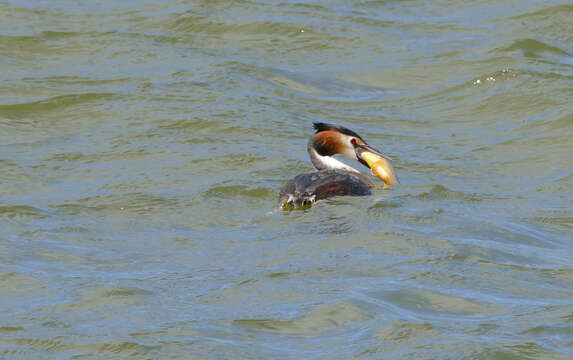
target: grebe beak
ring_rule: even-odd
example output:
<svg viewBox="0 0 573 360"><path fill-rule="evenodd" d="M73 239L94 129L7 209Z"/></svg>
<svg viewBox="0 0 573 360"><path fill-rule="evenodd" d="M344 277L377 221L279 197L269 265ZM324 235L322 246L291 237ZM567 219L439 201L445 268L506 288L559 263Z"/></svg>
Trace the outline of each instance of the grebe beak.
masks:
<svg viewBox="0 0 573 360"><path fill-rule="evenodd" d="M390 162L392 159L366 144L356 144L355 151L357 157L359 161L370 168L372 175L378 176L385 184L385 187L390 187L399 184L397 177Z"/></svg>

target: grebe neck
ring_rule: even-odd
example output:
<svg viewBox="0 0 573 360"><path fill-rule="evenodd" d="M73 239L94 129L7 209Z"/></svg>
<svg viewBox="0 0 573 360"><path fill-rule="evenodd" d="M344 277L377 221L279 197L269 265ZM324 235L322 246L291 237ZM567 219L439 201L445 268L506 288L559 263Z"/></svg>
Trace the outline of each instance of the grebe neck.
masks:
<svg viewBox="0 0 573 360"><path fill-rule="evenodd" d="M337 169L360 173L359 171L352 167L330 156L324 156L320 155L312 145L312 141L309 141L307 148L311 161L318 170Z"/></svg>

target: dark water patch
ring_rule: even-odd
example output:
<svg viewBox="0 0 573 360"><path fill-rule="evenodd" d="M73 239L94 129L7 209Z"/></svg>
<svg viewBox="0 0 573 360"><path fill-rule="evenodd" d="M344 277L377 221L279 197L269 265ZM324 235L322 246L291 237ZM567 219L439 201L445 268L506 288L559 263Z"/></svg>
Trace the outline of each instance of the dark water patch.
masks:
<svg viewBox="0 0 573 360"><path fill-rule="evenodd" d="M83 198L76 201L78 202L55 205L54 208L67 215L76 215L88 212L99 212L104 213L111 212L122 212L140 214L152 214L167 208L178 206L179 201L174 199L169 199L159 196L138 192L133 193L101 195Z"/></svg>
<svg viewBox="0 0 573 360"><path fill-rule="evenodd" d="M544 6L540 9L535 11L529 12L509 17L502 20L512 20L519 19L525 21L529 23L534 22L538 20L542 20L544 21L549 20L553 21L557 20L556 17L560 19L571 19L570 15L573 15L573 5L569 4L562 4L558 5L550 5Z"/></svg>
<svg viewBox="0 0 573 360"><path fill-rule="evenodd" d="M501 344L497 344L494 346L484 346L477 349L468 354L468 358L477 359L507 360L511 360L536 359L535 357L524 357L523 354L516 353L516 352L506 348ZM549 359L562 359L555 353L554 353L547 357Z"/></svg>
<svg viewBox="0 0 573 360"><path fill-rule="evenodd" d="M58 96L43 100L31 102L16 104L0 105L0 117L12 120L21 120L39 118L45 117L47 113L54 112L60 112L70 107L88 103L94 101L102 101L109 100L114 97L110 94L95 94L86 93L88 94L66 95Z"/></svg>
<svg viewBox="0 0 573 360"><path fill-rule="evenodd" d="M90 206L83 205L79 204L58 204L60 205L55 205L52 207L61 213L69 216L87 214L92 211L97 211L97 210Z"/></svg>
<svg viewBox="0 0 573 360"><path fill-rule="evenodd" d="M295 36L300 33L300 28L295 25L284 22L275 22L253 21L246 23L231 23L215 22L206 17L199 15L190 15L186 16L182 16L173 22L173 30L179 33L188 34L199 34L218 37L223 36L234 38L249 36L256 38L266 38L269 36Z"/></svg>
<svg viewBox="0 0 573 360"><path fill-rule="evenodd" d="M284 9L269 8L269 4L260 5L256 8L247 9L236 3L221 10L222 14L232 12L241 16L213 18L210 13L215 9L196 9L178 15L174 20L170 19L165 22L166 26L174 32L183 36L190 34L195 35L186 39L196 45L203 47L215 49L226 49L228 44L237 49L248 52L257 52L262 51L273 55L284 52L284 48L289 47L289 58L294 53L300 53L305 55L308 50L325 52L344 48L343 44L355 41L367 42L365 32L357 28L353 32L349 32L346 26L342 25L339 18L335 21L331 21L333 16L329 14L309 16L305 13L292 13ZM271 11L282 11L283 16L265 20L266 15ZM322 22L327 21L328 26ZM325 16L323 21L320 16Z"/></svg>
<svg viewBox="0 0 573 360"><path fill-rule="evenodd" d="M51 215L45 211L31 206L25 205L0 205L0 219L6 220L19 221L31 220L32 218L41 219L47 218Z"/></svg>
<svg viewBox="0 0 573 360"><path fill-rule="evenodd" d="M429 322L420 322L397 320L395 320L390 322L386 325L384 330L379 331L376 335L381 341L394 343L394 345L404 343L415 343L419 341L423 341L439 335L439 330Z"/></svg>
<svg viewBox="0 0 573 360"><path fill-rule="evenodd" d="M44 164L40 165L50 169L58 170L67 169L70 164L93 164L110 163L120 164L120 166L125 166L125 162L130 161L134 161L146 158L151 156L165 153L165 150L159 148L149 149L128 147L126 144L110 144L110 147L115 149L111 151L93 152L81 152L55 153L43 158ZM52 167L46 166L50 163L56 165ZM136 139L136 136L131 137Z"/></svg>
<svg viewBox="0 0 573 360"><path fill-rule="evenodd" d="M486 74L470 80L466 83L425 95L422 104L431 105L436 102L445 103L445 107L441 105L436 111L442 116L435 120L444 121L444 116L451 127L451 134L460 135L474 137L479 136L481 141L488 138L496 138L519 130L531 117L563 113L567 114L563 107L568 103L566 85L570 80L568 74L551 71L544 72L537 68L535 70L515 69L509 69L500 74L496 72ZM537 88L555 89L554 95L549 97L542 93L529 91ZM477 124L466 120L476 116L480 117L480 123L490 125L486 128L474 126Z"/></svg>
<svg viewBox="0 0 573 360"><path fill-rule="evenodd" d="M535 336L558 336L569 337L569 338L573 337L573 328L569 327L562 326L558 327L554 326L549 326L537 325L539 326L534 326L525 330L520 332L520 334L525 334Z"/></svg>
<svg viewBox="0 0 573 360"><path fill-rule="evenodd" d="M280 272L275 272L277 273L273 273L265 275L265 277L272 278L270 279L277 278L287 278L293 275L292 273Z"/></svg>
<svg viewBox="0 0 573 360"><path fill-rule="evenodd" d="M396 198L391 198L391 199L379 201L374 204L368 208L368 213L375 215L380 215L387 211L391 211L404 205L406 199Z"/></svg>
<svg viewBox="0 0 573 360"><path fill-rule="evenodd" d="M0 159L0 167L3 169L9 169L12 171L18 167L18 163L10 160L4 159ZM9 172L8 170L7 172Z"/></svg>
<svg viewBox="0 0 573 360"><path fill-rule="evenodd" d="M224 199L228 198L245 197L252 198L273 199L277 198L277 192L275 189L259 188L250 188L246 186L240 185L236 185L234 186L219 186L213 187L206 191L205 194L208 197Z"/></svg>
<svg viewBox="0 0 573 360"><path fill-rule="evenodd" d="M573 15L573 6L570 4L560 4L550 5L546 3L545 6L540 7L540 9L496 20L495 22L500 22L507 25L511 25L520 30L521 36L524 33L530 34L530 36L538 36L543 33L543 38L555 39L562 42L565 45L573 40L573 35L567 31L561 30L571 28L571 19Z"/></svg>
<svg viewBox="0 0 573 360"><path fill-rule="evenodd" d="M332 15L330 14L335 14L336 10L330 7L324 6L320 4L300 3L284 3L278 2L269 4L265 3L259 3L255 1L244 1L251 7L255 6L260 8L261 10L266 11L269 6L275 7L286 13L302 14L309 15L313 17L321 17L325 14Z"/></svg>
<svg viewBox="0 0 573 360"><path fill-rule="evenodd" d="M236 68L249 76L264 82L263 85L266 91L270 91L279 98L309 102L327 104L331 106L361 106L376 105L387 101L391 97L396 96L399 92L395 90L360 84L335 77L330 74L294 72L281 69L264 67L256 67L244 64L234 64Z"/></svg>
<svg viewBox="0 0 573 360"><path fill-rule="evenodd" d="M25 355L29 356L35 353L40 357L44 357L48 354L68 357L76 359L99 357L99 355L129 357L135 357L143 359L151 359L155 358L149 355L152 351L157 350L160 346L150 345L144 345L132 342L113 341L100 343L88 342L85 343L75 342L70 338L61 336L57 339L33 338L11 338L0 341L5 344L13 344L21 346L27 350L5 350L3 354L19 357Z"/></svg>
<svg viewBox="0 0 573 360"><path fill-rule="evenodd" d="M511 157L507 156L498 160L490 160L490 163L497 164L507 165L511 163L522 161L531 164L531 160L535 160L544 161L545 159L539 158L534 146L543 147L553 146L557 148L567 145L566 140L569 134L560 133L558 134L531 134L517 133L490 140L489 144L477 147L471 150L473 152L493 152L497 151L501 148L512 149L518 147L524 148L522 152L516 157L513 153ZM532 146L529 148L525 147L528 145ZM532 175L536 175L534 172ZM554 155L550 153L549 155Z"/></svg>
<svg viewBox="0 0 573 360"><path fill-rule="evenodd" d="M42 254L38 258L50 263L69 264L78 264L82 265L93 264L93 261L86 257L68 254L60 252L55 252L49 251L51 252L46 252Z"/></svg>
<svg viewBox="0 0 573 360"><path fill-rule="evenodd" d="M59 87L71 85L77 86L98 87L102 85L113 84L119 84L131 82L131 78L115 78L107 79L97 78L97 79L89 77L83 76L72 76L60 75L58 76L48 76L40 78L24 78L21 80L31 83L37 83L39 82L51 86L55 86Z"/></svg>
<svg viewBox="0 0 573 360"><path fill-rule="evenodd" d="M98 296L105 297L122 297L131 296L150 295L154 293L142 289L134 288L130 288L112 287L114 288L101 289L97 290Z"/></svg>
<svg viewBox="0 0 573 360"><path fill-rule="evenodd" d="M62 226L58 227L53 230L50 230L50 232L57 233L63 233L68 234L73 233L71 234L86 235L93 234L94 232L90 229L84 226L76 225L70 225L68 226Z"/></svg>
<svg viewBox="0 0 573 360"><path fill-rule="evenodd" d="M445 98L453 102L458 106L460 101L469 102L468 95L475 94L476 86L493 85L498 85L496 86L513 84L514 85L520 81L526 73L522 70L509 68L505 68L500 70L488 73L482 76L466 79L460 83L452 86L443 87L436 89L432 89L431 93L425 93L418 98L419 100L423 100L425 104L438 101Z"/></svg>
<svg viewBox="0 0 573 360"><path fill-rule="evenodd" d="M55 320L57 321L47 321L43 323L42 322L42 326L49 328L57 329L61 329L70 328L70 325L64 322Z"/></svg>
<svg viewBox="0 0 573 360"><path fill-rule="evenodd" d="M497 219L484 219L476 216L473 220L461 215L458 219L458 224L453 228L449 229L448 234L449 239L456 242L460 247L475 247L466 249L471 252L484 250L492 252L485 256L491 259L496 258L503 263L503 258L512 263L518 264L523 263L540 264L545 262L539 257L531 256L542 250L549 251L555 247L545 236L545 233L536 229L528 224L516 222L511 224L504 221L501 213ZM482 246L483 250L477 250Z"/></svg>
<svg viewBox="0 0 573 360"><path fill-rule="evenodd" d="M525 57L537 59L547 57L553 57L558 58L562 57L567 58L573 56L566 51L557 47L549 45L537 40L531 39L520 39L516 40L511 46L506 47L499 50L503 52L508 52L517 51L521 52Z"/></svg>
<svg viewBox="0 0 573 360"><path fill-rule="evenodd" d="M32 54L40 52L48 53L52 50L48 44L43 40L35 36L15 35L6 35L0 34L0 53L5 54L18 58L21 53L29 52Z"/></svg>
<svg viewBox="0 0 573 360"><path fill-rule="evenodd" d="M470 299L480 299L508 308L519 309L518 304L528 303L530 305L523 305L522 310L528 312L532 310L532 306L546 304L550 301L560 303L571 297L572 292L566 288L571 284L571 270L557 267L560 265L544 264L533 266L528 263L508 263L506 253L505 258L501 258L496 250L482 249L475 251L457 248L457 253L431 258L420 258L407 261L395 266L409 274L409 279L430 288L443 289L450 291L456 289ZM544 284L531 287L531 283ZM545 314L538 317L543 318L549 317ZM426 271L430 267L432 271Z"/></svg>
<svg viewBox="0 0 573 360"><path fill-rule="evenodd" d="M568 358L568 355L560 353L543 345L538 344L533 342L519 342L521 343L506 344L502 344L501 347L505 349L511 353L519 358L532 359L539 359L543 358L550 359L562 359L564 360Z"/></svg>
<svg viewBox="0 0 573 360"><path fill-rule="evenodd" d="M546 226L558 231L571 232L573 231L573 216L554 216L550 217L549 216L545 217L533 217L526 219L526 220L535 222Z"/></svg>
<svg viewBox="0 0 573 360"><path fill-rule="evenodd" d="M39 37L48 40L65 40L79 36L85 35L82 33L66 31L45 31L41 33L40 32Z"/></svg>
<svg viewBox="0 0 573 360"><path fill-rule="evenodd" d="M253 284L254 284L258 281L254 279L247 279L238 283L238 286L247 286Z"/></svg>
<svg viewBox="0 0 573 360"><path fill-rule="evenodd" d="M507 310L497 305L473 300L456 296L449 295L435 291L431 291L419 289L405 289L396 291L386 291L369 295L383 301L387 301L396 306L414 313L436 316L446 315L466 317L488 317L497 314L504 314Z"/></svg>
<svg viewBox="0 0 573 360"><path fill-rule="evenodd" d="M153 292L139 288L119 286L104 286L88 292L83 295L80 300L57 306L58 310L66 310L70 311L75 310L84 310L105 307L117 307L132 306L144 302L144 298L154 294Z"/></svg>
<svg viewBox="0 0 573 360"><path fill-rule="evenodd" d="M0 342L15 344L23 346L33 350L40 350L48 352L58 352L66 349L69 344L64 341L51 339L37 338L9 338Z"/></svg>
<svg viewBox="0 0 573 360"><path fill-rule="evenodd" d="M341 328L364 322L372 318L371 314L351 303L332 303L334 304L319 305L310 310L302 315L291 320L269 319L241 319L233 320L233 325L241 327L248 330L274 333L279 334L299 336L317 336L327 331L335 330Z"/></svg>
<svg viewBox="0 0 573 360"><path fill-rule="evenodd" d="M478 134L495 138L503 134L508 130L522 122L530 116L532 111L547 111L559 106L563 105L563 99L560 97L549 98L532 93L524 93L514 92L512 93L504 92L502 93L490 93L478 100L474 101L471 106L465 107L466 114L461 114L454 111L448 113L449 116L463 116L470 113L474 116L481 116L491 123L491 128L487 131L480 131L474 130ZM508 121L516 121L513 125ZM518 108L514 104L521 104ZM503 123L500 119L506 119Z"/></svg>
<svg viewBox="0 0 573 360"><path fill-rule="evenodd" d="M160 345L143 345L138 343L132 342L108 342L95 346L97 354L100 352L105 353L112 354L115 356L119 356L140 357L144 359L148 358L150 359L155 358L151 356L147 357L149 353L160 348Z"/></svg>
<svg viewBox="0 0 573 360"><path fill-rule="evenodd" d="M423 271L419 272L413 272L409 279L421 281L428 283L434 283L443 286L447 284L451 284L462 283L467 279L462 276L457 274L449 274L444 272L434 271Z"/></svg>
<svg viewBox="0 0 573 360"><path fill-rule="evenodd" d="M446 199L449 200L461 200L473 202L479 201L483 201L483 195L479 194L468 194L458 191L448 189L444 186L439 184L434 184L429 191L426 191L415 196L417 199L426 200Z"/></svg>
<svg viewBox="0 0 573 360"><path fill-rule="evenodd" d="M9 333L21 331L25 329L26 328L21 327L7 326L0 326L0 333Z"/></svg>
<svg viewBox="0 0 573 360"><path fill-rule="evenodd" d="M223 125L219 121L201 118L192 118L178 119L163 119L158 122L158 128L164 130L175 131L180 132L202 130L208 132L213 130L217 132Z"/></svg>
<svg viewBox="0 0 573 360"><path fill-rule="evenodd" d="M524 125L521 126L519 130L524 131L535 131L534 136L538 133L547 134L546 136L551 136L560 135L563 133L573 133L573 114L570 109L563 107L556 107L556 108L543 112L535 114L527 119ZM552 133L554 131L558 131L558 134ZM530 137L532 137L529 132Z"/></svg>
<svg viewBox="0 0 573 360"><path fill-rule="evenodd" d="M268 273L263 275L264 279L279 280L288 280L295 279L300 277L304 278L319 279L324 279L333 276L338 272L336 268L332 268L318 267L320 268L308 269L304 271L297 269L290 271L280 271Z"/></svg>
<svg viewBox="0 0 573 360"><path fill-rule="evenodd" d="M468 165L470 159L467 153L462 154L458 153L447 154L441 153L442 159L428 159L419 161L415 158L406 160L402 160L397 164L396 169L404 186L409 183L403 181L401 174L403 168L407 172L412 173L418 177L422 177L421 182L418 186L429 182L448 183L447 179L461 179L484 180L488 179L491 175L486 173L482 168L469 166ZM425 151L433 151L429 145Z"/></svg>
<svg viewBox="0 0 573 360"><path fill-rule="evenodd" d="M191 160L190 162L197 170L199 174L214 174L218 172L247 171L252 168L256 168L272 160L264 157L240 153L228 153L223 155L213 156L208 157L207 154L202 155L198 158Z"/></svg>
<svg viewBox="0 0 573 360"><path fill-rule="evenodd" d="M473 256L468 254L458 253L449 253L451 254L446 254L442 256L438 256L418 258L412 259L407 261L408 264L418 264L416 263L432 264L436 265L449 263L453 262L454 263L468 261L478 263L484 260L482 258Z"/></svg>
<svg viewBox="0 0 573 360"><path fill-rule="evenodd" d="M86 155L81 153L75 152L73 153L66 153L54 154L47 157L43 159L43 161L52 162L74 162L80 160L84 160L86 157Z"/></svg>

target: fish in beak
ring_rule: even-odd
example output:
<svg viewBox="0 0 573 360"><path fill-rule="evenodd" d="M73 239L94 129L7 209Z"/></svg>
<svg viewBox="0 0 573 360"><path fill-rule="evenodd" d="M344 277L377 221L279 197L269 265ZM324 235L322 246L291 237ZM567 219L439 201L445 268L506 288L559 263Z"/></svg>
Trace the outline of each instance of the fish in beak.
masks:
<svg viewBox="0 0 573 360"><path fill-rule="evenodd" d="M392 159L366 144L356 144L354 149L357 159L363 164L369 167L371 170L372 175L377 176L385 183L385 187L390 187L399 184L397 177L390 162Z"/></svg>

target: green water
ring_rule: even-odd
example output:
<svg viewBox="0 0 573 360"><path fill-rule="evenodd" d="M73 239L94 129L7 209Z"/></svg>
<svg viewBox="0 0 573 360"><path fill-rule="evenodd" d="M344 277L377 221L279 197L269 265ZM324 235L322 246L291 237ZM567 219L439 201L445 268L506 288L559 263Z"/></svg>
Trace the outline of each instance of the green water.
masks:
<svg viewBox="0 0 573 360"><path fill-rule="evenodd" d="M573 355L573 5L566 1L188 1L22 1L0 1L0 359L27 359L571 359ZM392 157L402 185L365 197L333 198L303 211L278 211L278 191L292 176L313 170L305 150L313 121L343 124Z"/></svg>

